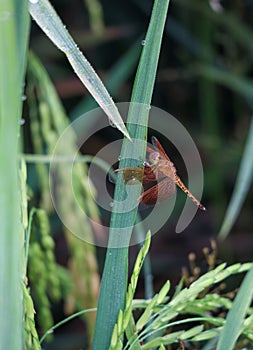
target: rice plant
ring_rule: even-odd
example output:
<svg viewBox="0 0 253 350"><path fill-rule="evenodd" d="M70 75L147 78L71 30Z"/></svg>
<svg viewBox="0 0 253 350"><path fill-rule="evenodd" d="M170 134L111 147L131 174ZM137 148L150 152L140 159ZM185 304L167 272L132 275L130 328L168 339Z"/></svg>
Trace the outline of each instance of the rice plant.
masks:
<svg viewBox="0 0 253 350"><path fill-rule="evenodd" d="M250 215L252 171L253 164L252 151L252 30L248 21L242 20L253 11L249 2L223 4L219 1L184 1L155 0L152 4L137 2L122 5L122 9L134 9L134 14L146 19L143 33L132 40L130 27L107 31L107 22L119 5L97 1L84 1L93 40L105 42L115 35L123 42L124 34L130 41L130 49L111 67L106 77L101 76L81 51L49 0L1 1L0 8L1 27L0 36L0 115L1 135L0 139L1 233L0 349L39 349L80 347L94 350L145 349L219 349L251 349L253 345L252 315L253 267L247 256L235 259L236 250L231 248L231 236L235 235L238 221L245 226ZM166 271L166 280L158 286L151 281L155 270L151 244L156 240L151 229L146 233L136 204L140 198L143 178L128 187L123 171L113 172L112 165L82 149L78 142L80 136L89 135L91 128L101 122L96 114L75 130L71 122L98 104L110 122L112 135L123 137L122 148L118 149L119 169L141 169L155 165L156 149L151 149L151 158L146 160L147 140L152 134L150 118L151 102L161 103L166 100L165 107L173 111L175 101L179 101L180 113L190 113L186 124L191 127L204 159L206 215L195 219L195 229L204 236L209 229L218 238L211 251L204 247L205 268L197 266L199 244L194 245L194 254L190 254L190 271L186 271L173 282L173 269ZM69 108L67 102L63 105L50 76L51 67L42 64L39 55L28 49L30 17L67 60L70 69L81 81L89 96ZM109 172L116 182L110 214L109 235L102 269L100 250L95 248L97 236L105 234L99 228L105 219L96 201L101 189L88 179L92 161L105 172ZM58 342L57 334L77 320L82 324L82 343L74 343L75 337L69 337L65 344ZM130 105L125 123L115 102L122 85L131 92ZM129 274L130 240L138 236L139 246L133 269ZM226 139L225 123L232 128L236 137ZM65 131L69 129L68 138L63 139L59 154L54 154ZM173 225L179 210L177 205L167 232L174 230ZM224 97L229 92L233 97L225 107ZM128 196L128 211L123 211L126 192ZM133 87L129 88L129 78L134 75ZM186 99L185 87L193 101ZM141 289L142 273L146 288ZM223 118L224 109L228 110L227 119ZM170 60L170 68L165 68L166 60ZM237 239L238 250L243 240ZM160 89L164 83L169 89ZM71 187L68 179L71 171ZM183 264L177 263L177 271ZM228 183L232 198L228 194ZM180 207L183 200L179 197Z"/></svg>

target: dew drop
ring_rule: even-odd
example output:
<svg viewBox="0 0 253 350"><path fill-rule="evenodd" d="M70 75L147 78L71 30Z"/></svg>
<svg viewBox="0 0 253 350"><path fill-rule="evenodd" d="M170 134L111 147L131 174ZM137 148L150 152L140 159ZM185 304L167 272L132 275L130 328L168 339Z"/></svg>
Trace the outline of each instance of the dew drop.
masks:
<svg viewBox="0 0 253 350"><path fill-rule="evenodd" d="M25 119L23 118L22 117L19 121L19 125L21 126L25 124Z"/></svg>
<svg viewBox="0 0 253 350"><path fill-rule="evenodd" d="M109 123L111 127L116 128L117 127L115 123L110 120L112 119L109 119Z"/></svg>
<svg viewBox="0 0 253 350"><path fill-rule="evenodd" d="M109 205L111 208L113 207L114 203L112 202L110 202Z"/></svg>
<svg viewBox="0 0 253 350"><path fill-rule="evenodd" d="M142 40L141 43L142 46L145 46L146 42L146 40Z"/></svg>
<svg viewBox="0 0 253 350"><path fill-rule="evenodd" d="M21 99L22 101L26 101L27 97L26 95L22 95Z"/></svg>

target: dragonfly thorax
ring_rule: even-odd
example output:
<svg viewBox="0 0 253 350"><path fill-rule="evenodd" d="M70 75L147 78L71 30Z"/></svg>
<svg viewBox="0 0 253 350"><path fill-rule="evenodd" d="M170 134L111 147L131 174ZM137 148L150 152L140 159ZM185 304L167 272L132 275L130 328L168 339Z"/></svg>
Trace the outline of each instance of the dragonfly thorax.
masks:
<svg viewBox="0 0 253 350"><path fill-rule="evenodd" d="M175 181L176 177L176 170L173 163L165 159L161 159L157 165L157 169L161 172L166 176Z"/></svg>

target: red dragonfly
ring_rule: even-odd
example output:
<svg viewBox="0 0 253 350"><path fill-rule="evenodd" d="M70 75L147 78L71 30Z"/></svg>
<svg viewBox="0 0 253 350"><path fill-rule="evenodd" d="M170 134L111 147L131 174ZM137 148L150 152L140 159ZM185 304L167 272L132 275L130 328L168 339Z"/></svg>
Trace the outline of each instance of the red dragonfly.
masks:
<svg viewBox="0 0 253 350"><path fill-rule="evenodd" d="M129 184L137 179L137 180L142 182L144 186L147 185L151 185L150 189L145 190L138 199L143 205L153 205L158 201L162 201L172 196L176 191L176 185L180 187L187 195L200 209L205 211L206 209L187 188L176 173L176 169L160 143L156 137L152 137L152 143L154 148L147 146L148 161L144 163L144 168L123 168L115 170L116 172L123 171L124 181Z"/></svg>

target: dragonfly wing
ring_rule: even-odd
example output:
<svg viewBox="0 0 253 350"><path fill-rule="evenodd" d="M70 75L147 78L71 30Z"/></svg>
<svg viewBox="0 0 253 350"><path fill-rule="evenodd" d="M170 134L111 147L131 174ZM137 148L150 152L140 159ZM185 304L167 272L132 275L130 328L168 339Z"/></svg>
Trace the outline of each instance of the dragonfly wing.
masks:
<svg viewBox="0 0 253 350"><path fill-rule="evenodd" d="M142 204L149 205L155 205L157 201L158 202L162 201L170 197L174 194L176 190L176 186L174 182L170 179L166 177L164 179L154 186L143 192L141 196L138 198Z"/></svg>
<svg viewBox="0 0 253 350"><path fill-rule="evenodd" d="M147 146L146 151L146 152L151 153L157 150L155 150L155 149L149 146Z"/></svg>
<svg viewBox="0 0 253 350"><path fill-rule="evenodd" d="M156 168L155 166L144 166L144 172L143 181L142 179L143 184L147 184L151 182L155 182L158 181L157 173Z"/></svg>
<svg viewBox="0 0 253 350"><path fill-rule="evenodd" d="M156 137L152 136L151 141L152 139L152 143L154 146L159 152L162 156L170 162L171 162L170 158L168 156L160 143ZM151 149L150 146L149 148Z"/></svg>

